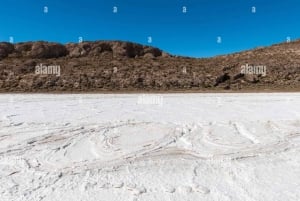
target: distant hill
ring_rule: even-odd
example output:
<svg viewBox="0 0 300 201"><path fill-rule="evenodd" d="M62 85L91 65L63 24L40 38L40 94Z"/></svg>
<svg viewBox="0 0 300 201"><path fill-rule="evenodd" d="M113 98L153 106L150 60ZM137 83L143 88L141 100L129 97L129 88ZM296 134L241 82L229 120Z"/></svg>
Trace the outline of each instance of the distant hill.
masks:
<svg viewBox="0 0 300 201"><path fill-rule="evenodd" d="M0 92L101 92L110 91L114 92L133 91L156 91L160 92L177 91L249 91L263 91L267 90L290 91L300 91L300 41L278 44L268 47L262 47L237 53L209 58L198 59L171 55L157 48L129 42L115 41L105 41L85 42L77 44L71 43L65 45L40 41L14 44L6 43L0 43ZM256 71L264 69L264 71Z"/></svg>

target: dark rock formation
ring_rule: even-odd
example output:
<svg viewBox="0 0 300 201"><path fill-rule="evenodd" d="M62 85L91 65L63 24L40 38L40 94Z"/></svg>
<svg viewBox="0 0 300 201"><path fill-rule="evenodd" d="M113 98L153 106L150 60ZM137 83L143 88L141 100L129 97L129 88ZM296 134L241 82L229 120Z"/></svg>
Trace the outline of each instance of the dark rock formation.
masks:
<svg viewBox="0 0 300 201"><path fill-rule="evenodd" d="M14 49L14 45L13 45L10 43L3 42L1 43L0 44L0 59L2 59L6 57L10 54L13 53Z"/></svg>

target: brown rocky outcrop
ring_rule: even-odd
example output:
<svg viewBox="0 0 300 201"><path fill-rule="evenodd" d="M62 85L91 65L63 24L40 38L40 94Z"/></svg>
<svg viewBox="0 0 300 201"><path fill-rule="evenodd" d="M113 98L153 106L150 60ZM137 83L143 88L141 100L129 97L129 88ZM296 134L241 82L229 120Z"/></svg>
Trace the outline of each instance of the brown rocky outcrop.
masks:
<svg viewBox="0 0 300 201"><path fill-rule="evenodd" d="M41 41L12 44L8 43L0 43L0 92L82 92L95 91L99 92L108 91L191 91L223 90L240 91L250 90L257 91L273 90L288 91L300 91L300 41L294 41L290 43L284 43L232 54L200 59L170 55L157 48L129 42L115 41L102 41L62 44ZM240 72L242 66L266 66L265 75ZM60 66L60 75L51 74L54 70L50 68L49 73L36 74L35 66Z"/></svg>

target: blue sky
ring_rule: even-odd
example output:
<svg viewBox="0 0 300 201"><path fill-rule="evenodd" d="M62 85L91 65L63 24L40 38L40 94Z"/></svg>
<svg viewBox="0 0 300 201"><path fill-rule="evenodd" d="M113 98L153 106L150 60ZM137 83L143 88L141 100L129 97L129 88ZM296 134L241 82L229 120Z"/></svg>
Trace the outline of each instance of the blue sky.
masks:
<svg viewBox="0 0 300 201"><path fill-rule="evenodd" d="M294 0L166 0L2 0L0 4L0 17L1 21L0 32L0 41L9 41L10 36L14 37L14 42L44 40L64 43L71 42L78 42L78 38L82 36L85 41L98 40L122 40L148 44L148 37L153 37L150 45L158 47L173 54L197 57L207 57L240 51L260 46L264 46L285 41L287 37L294 39L300 38L300 0ZM118 9L118 13L112 13L115 5ZM184 5L187 9L187 13L181 12ZM44 13L44 6L48 7L48 13ZM256 12L252 13L252 6L256 7ZM217 43L217 37L221 37L221 43Z"/></svg>

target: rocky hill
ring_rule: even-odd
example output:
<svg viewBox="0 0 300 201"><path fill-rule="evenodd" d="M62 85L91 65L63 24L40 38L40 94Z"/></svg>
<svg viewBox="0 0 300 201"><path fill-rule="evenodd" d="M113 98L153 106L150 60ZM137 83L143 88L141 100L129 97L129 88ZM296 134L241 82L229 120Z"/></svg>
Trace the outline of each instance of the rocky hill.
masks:
<svg viewBox="0 0 300 201"><path fill-rule="evenodd" d="M249 90L262 91L268 90L289 91L300 91L300 41L279 44L268 47L264 47L238 53L210 58L199 59L175 56L169 54L157 48L128 42L114 41L107 41L85 42L77 44L72 43L65 45L40 41L14 44L6 43L0 43L0 92L100 92L111 91L115 92L132 91L230 91L245 91ZM242 72L242 67L265 67L265 73Z"/></svg>

